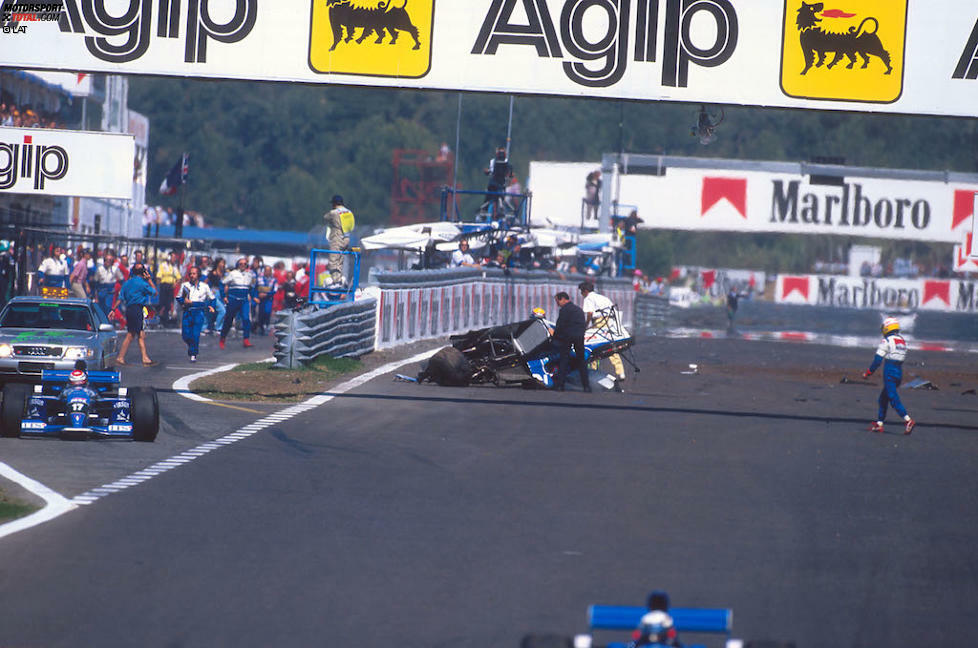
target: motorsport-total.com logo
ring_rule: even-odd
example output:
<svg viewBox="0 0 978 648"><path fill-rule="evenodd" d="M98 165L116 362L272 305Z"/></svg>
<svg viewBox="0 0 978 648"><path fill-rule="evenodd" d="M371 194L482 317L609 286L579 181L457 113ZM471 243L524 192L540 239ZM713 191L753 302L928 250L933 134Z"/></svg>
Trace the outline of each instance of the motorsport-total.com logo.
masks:
<svg viewBox="0 0 978 648"><path fill-rule="evenodd" d="M23 23L40 22L56 22L61 19L63 10L62 2L52 3L36 3L14 2L3 0L0 3L0 28L4 34L17 33L26 33L27 25Z"/></svg>

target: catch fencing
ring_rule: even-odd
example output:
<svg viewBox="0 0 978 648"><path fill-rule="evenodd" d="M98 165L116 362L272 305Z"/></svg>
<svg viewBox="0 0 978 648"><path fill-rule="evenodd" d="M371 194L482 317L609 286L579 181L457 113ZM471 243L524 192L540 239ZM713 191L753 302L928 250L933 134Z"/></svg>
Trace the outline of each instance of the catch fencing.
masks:
<svg viewBox="0 0 978 648"><path fill-rule="evenodd" d="M475 329L498 325L528 318L535 307L544 307L550 319L556 319L555 293L562 291L567 292L575 302L580 301L577 285L586 279L595 282L596 290L617 304L625 325L630 326L634 320L635 292L629 280L597 279L578 275L570 276L547 272L532 271L506 272L502 269L460 269L381 273L374 274L370 283L380 289L378 300L376 349L385 349L422 340L442 337Z"/></svg>

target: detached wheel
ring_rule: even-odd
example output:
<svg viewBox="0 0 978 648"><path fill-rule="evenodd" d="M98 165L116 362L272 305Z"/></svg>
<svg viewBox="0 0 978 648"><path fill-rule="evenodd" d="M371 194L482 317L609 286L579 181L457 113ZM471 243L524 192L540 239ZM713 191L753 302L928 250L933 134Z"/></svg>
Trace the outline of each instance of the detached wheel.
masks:
<svg viewBox="0 0 978 648"><path fill-rule="evenodd" d="M438 351L429 361L426 371L428 378L442 386L469 386L473 373L472 365L459 350L449 345Z"/></svg>
<svg viewBox="0 0 978 648"><path fill-rule="evenodd" d="M153 388L138 387L129 389L131 404L130 410L133 426L133 437L135 441L152 442L156 439L159 429L159 406L156 392Z"/></svg>
<svg viewBox="0 0 978 648"><path fill-rule="evenodd" d="M20 424L26 409L27 400L31 390L29 385L17 383L8 383L2 388L3 400L0 405L0 431L3 437L15 438L20 436Z"/></svg>

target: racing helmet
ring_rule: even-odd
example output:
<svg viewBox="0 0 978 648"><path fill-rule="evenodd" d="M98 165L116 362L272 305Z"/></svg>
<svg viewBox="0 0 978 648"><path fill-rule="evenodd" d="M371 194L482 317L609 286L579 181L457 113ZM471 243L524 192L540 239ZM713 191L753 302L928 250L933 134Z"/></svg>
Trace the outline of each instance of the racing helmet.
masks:
<svg viewBox="0 0 978 648"><path fill-rule="evenodd" d="M546 313L545 309L541 307L534 307L531 312L532 317L538 319L542 319L545 317Z"/></svg>
<svg viewBox="0 0 978 648"><path fill-rule="evenodd" d="M643 616L640 622L636 637L642 645L657 645L668 642L673 645L672 640L676 637L676 633L671 615L662 610L652 610Z"/></svg>
<svg viewBox="0 0 978 648"><path fill-rule="evenodd" d="M899 322L896 318L888 317L883 322L881 327L881 331L884 336L893 333L899 332L900 328Z"/></svg>
<svg viewBox="0 0 978 648"><path fill-rule="evenodd" d="M669 595L665 591L655 590L650 593L647 600L647 608L650 610L668 611L670 604Z"/></svg>
<svg viewBox="0 0 978 648"><path fill-rule="evenodd" d="M76 387L85 386L87 383L87 372L80 369L73 369L69 376L69 384Z"/></svg>

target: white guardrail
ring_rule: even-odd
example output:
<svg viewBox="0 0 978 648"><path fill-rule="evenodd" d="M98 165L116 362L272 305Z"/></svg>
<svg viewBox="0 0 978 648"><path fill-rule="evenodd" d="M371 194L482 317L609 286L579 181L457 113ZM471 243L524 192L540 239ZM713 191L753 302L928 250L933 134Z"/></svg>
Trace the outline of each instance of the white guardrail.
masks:
<svg viewBox="0 0 978 648"><path fill-rule="evenodd" d="M596 290L616 303L622 314L624 325L631 326L634 320L635 293L630 281L531 271L505 272L501 270L464 269L460 270L433 270L402 273L377 273L371 277L371 285L379 288L375 348L384 349L427 339L431 339L529 318L534 307L543 307L551 319L556 319L555 293L565 291L577 304L581 301L577 286L581 281L590 280L595 284Z"/></svg>
<svg viewBox="0 0 978 648"><path fill-rule="evenodd" d="M577 285L586 279L595 283L596 290L618 304L625 325L630 327L635 320L635 293L629 281L530 271L466 269L373 273L363 296L354 302L328 306L307 306L297 311L280 311L274 321L276 367L295 368L323 354L358 357L376 349L386 349L528 318L535 307L543 307L551 318L556 318L555 294L564 290L576 302L581 302Z"/></svg>

